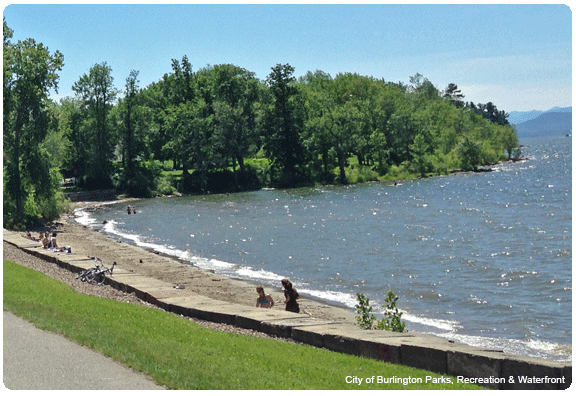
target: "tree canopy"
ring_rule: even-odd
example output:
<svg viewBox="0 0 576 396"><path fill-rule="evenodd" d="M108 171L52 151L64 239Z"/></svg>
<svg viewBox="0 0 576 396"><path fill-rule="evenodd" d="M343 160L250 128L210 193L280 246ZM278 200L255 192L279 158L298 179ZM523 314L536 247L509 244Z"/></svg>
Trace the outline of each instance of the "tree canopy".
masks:
<svg viewBox="0 0 576 396"><path fill-rule="evenodd" d="M74 95L53 103L48 97L50 89L57 89L58 73L63 64L63 56L30 39L11 43L12 32L4 20L4 202L5 224L25 221L26 204L30 216L45 219L55 215L41 208L36 201L51 202L62 197L59 182L62 176L75 178L79 189L115 188L118 192L133 196L151 196L158 193L179 191L186 193L231 192L270 186L283 188L317 184L348 183L447 173L455 169L470 170L519 155L516 131L507 121L508 114L491 102L480 104L464 102L465 96L454 82L441 91L419 72L411 77L409 84L395 83L355 73L341 73L334 76L319 70L295 78L295 69L289 64L275 64L264 81L257 80L253 72L232 64L209 65L195 71L187 56L171 60L171 70L146 87L139 87L138 71L131 71L122 90L116 89L111 74L112 68L105 62L96 64L73 84Z"/></svg>

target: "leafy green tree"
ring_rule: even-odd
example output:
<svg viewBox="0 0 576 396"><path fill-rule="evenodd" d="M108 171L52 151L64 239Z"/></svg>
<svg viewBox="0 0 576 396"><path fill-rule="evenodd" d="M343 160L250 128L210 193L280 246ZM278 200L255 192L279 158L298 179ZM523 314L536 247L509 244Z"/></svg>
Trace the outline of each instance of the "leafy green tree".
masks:
<svg viewBox="0 0 576 396"><path fill-rule="evenodd" d="M384 307L385 309L384 318L378 321L376 327L379 329L397 332L401 332L401 333L405 331L405 322L400 321L403 314L396 306L396 302L400 298L394 294L391 290L388 290L387 295L385 299L386 304Z"/></svg>
<svg viewBox="0 0 576 396"><path fill-rule="evenodd" d="M419 173L423 177L425 176L428 165L429 167L428 154L429 146L423 134L419 132L414 139L414 143L410 145L411 153L413 158L413 162L415 163Z"/></svg>
<svg viewBox="0 0 576 396"><path fill-rule="evenodd" d="M326 127L332 140L333 148L336 153L339 171L339 179L341 184L347 184L348 182L345 172L345 168L347 165L347 159L349 154L352 149L354 135L358 133L360 124L360 113L353 103L347 102L334 108L326 114L325 128Z"/></svg>
<svg viewBox="0 0 576 396"><path fill-rule="evenodd" d="M134 181L136 164L135 160L138 153L138 147L140 144L137 134L138 122L138 106L136 96L138 92L138 71L132 70L126 80L126 85L124 97L119 103L121 126L122 161L124 169L121 182L128 190L134 190L128 186Z"/></svg>
<svg viewBox="0 0 576 396"><path fill-rule="evenodd" d="M143 160L148 156L146 148L146 136L152 120L150 109L142 105L146 97L141 95L138 83L138 71L132 70L126 80L124 96L119 102L117 108L119 116L120 145L122 156L122 170L118 176L118 188L131 196L140 197L151 197L158 184L160 176L160 166L150 161L148 166Z"/></svg>
<svg viewBox="0 0 576 396"><path fill-rule="evenodd" d="M311 82L307 88L309 112L307 127L313 133L311 141L323 148L322 154L323 158L328 158L328 150L334 153L336 158L339 172L339 182L346 185L348 182L345 170L347 165L348 157L353 147L354 139L360 127L360 112L352 100L353 85L347 75L339 75L334 79L328 76L318 75L317 77L307 76Z"/></svg>
<svg viewBox="0 0 576 396"><path fill-rule="evenodd" d="M313 172L315 180L325 183L332 184L334 181L334 174L332 170L336 165L332 139L331 135L325 125L326 121L326 113L332 105L329 92L333 80L330 74L318 70L314 72L308 72L299 79L299 84L305 96L305 105L307 109L307 115L304 132L304 144L311 153L315 153L311 156L311 171Z"/></svg>
<svg viewBox="0 0 576 396"><path fill-rule="evenodd" d="M136 97L139 88L138 85L138 71L132 70L129 76L126 80L126 84L124 100L122 101L123 107L122 112L122 118L123 126L122 130L123 134L122 144L123 154L122 158L126 176L127 179L130 179L134 176L135 160L136 153L135 148L135 137L137 120L136 119Z"/></svg>
<svg viewBox="0 0 576 396"><path fill-rule="evenodd" d="M394 111L388 121L387 130L388 134L386 138L391 147L390 154L391 159L394 163L399 164L405 161L411 160L410 149L410 145L418 132L418 125L415 116L415 106L413 102L401 98L395 105Z"/></svg>
<svg viewBox="0 0 576 396"><path fill-rule="evenodd" d="M466 171L476 171L480 163L481 151L481 146L478 142L473 140L466 136L461 138L461 139L456 149L456 154L459 159L460 163L462 169Z"/></svg>
<svg viewBox="0 0 576 396"><path fill-rule="evenodd" d="M193 74L192 67L186 55L184 55L180 63L176 59L172 59L173 78L167 78L166 80L169 88L168 93L172 103L176 105L193 100L196 95L194 90L193 81Z"/></svg>
<svg viewBox="0 0 576 396"><path fill-rule="evenodd" d="M138 103L141 105L140 110L145 114L146 124L143 126L146 132L144 137L146 148L146 157L161 161L168 160L174 160L174 168L178 168L178 161L176 157L171 133L168 127L167 120L167 110L170 106L169 91L167 80L169 78L166 74L165 79L152 83L139 91L138 98Z"/></svg>
<svg viewBox="0 0 576 396"><path fill-rule="evenodd" d="M117 94L117 90L113 85L112 68L105 63L95 64L90 70L88 74L84 74L72 87L78 98L82 101L84 122L81 129L83 133L87 135L87 140L91 142L90 151L91 157L84 182L86 187L90 189L108 188L112 187L112 178L114 171L112 164L115 146L117 141L115 132L112 128L109 119L109 114L114 104Z"/></svg>
<svg viewBox="0 0 576 396"><path fill-rule="evenodd" d="M49 118L47 107L49 90L56 90L59 77L57 73L63 67L63 56L58 50L51 54L47 47L31 38L15 43L10 42L13 32L7 25L4 18L3 23L4 38L3 43L3 72L3 138L5 161L4 177L8 200L4 203L5 219L10 216L15 224L25 222L25 203L30 200L49 203L56 208L56 202L58 179L51 170L49 158L40 145L48 134ZM40 210L39 216L47 217L45 210ZM57 212L49 215L56 216Z"/></svg>
<svg viewBox="0 0 576 396"><path fill-rule="evenodd" d="M58 127L66 143L66 147L64 157L62 163L62 171L65 177L71 177L78 178L86 173L89 165L90 157L90 149L91 143L88 139L88 135L84 134L82 129L83 121L82 102L78 99L69 97L61 98L57 111L58 113Z"/></svg>
<svg viewBox="0 0 576 396"><path fill-rule="evenodd" d="M307 161L302 142L302 136L304 125L303 103L298 88L295 84L296 80L293 76L294 68L288 64L283 65L277 64L267 78L266 83L271 93L271 100L265 112L264 124L265 136L265 149L271 158L274 175L274 182L281 187L293 187L309 183L305 165Z"/></svg>
<svg viewBox="0 0 576 396"><path fill-rule="evenodd" d="M196 187L202 193L207 193L208 173L208 168L213 159L213 145L211 141L211 130L212 116L206 116L205 111L206 107L204 101L200 99L193 101L189 101L176 106L171 106L169 110L168 119L168 126L173 132L173 140L174 144L178 149L179 156L182 161L184 171L183 174L183 191L189 191ZM187 169L194 169L194 174L191 178Z"/></svg>
<svg viewBox="0 0 576 396"><path fill-rule="evenodd" d="M501 143L506 153L507 153L508 159L511 159L513 156L518 157L519 152L517 151L519 147L519 143L516 131L512 126L504 126L501 131L500 135Z"/></svg>
<svg viewBox="0 0 576 396"><path fill-rule="evenodd" d="M259 98L258 82L253 73L236 66L227 64L214 66L209 72L211 76L211 87L214 99L213 103L215 131L214 144L223 157L231 160L234 174L236 175L236 164L238 164L241 172L245 172L244 158L249 154L249 150L255 141L254 135L256 119L256 104Z"/></svg>

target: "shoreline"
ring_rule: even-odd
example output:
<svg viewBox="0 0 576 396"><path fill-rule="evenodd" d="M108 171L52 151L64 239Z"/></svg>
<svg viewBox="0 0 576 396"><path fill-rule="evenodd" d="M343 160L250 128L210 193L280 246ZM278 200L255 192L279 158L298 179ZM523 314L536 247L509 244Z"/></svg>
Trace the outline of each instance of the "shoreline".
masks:
<svg viewBox="0 0 576 396"><path fill-rule="evenodd" d="M117 200L106 202L77 202L72 204L71 211L63 215L53 227L57 234L58 245L66 247L70 246L74 254L87 257L97 257L110 266L113 262L117 262L117 268L158 279L176 285L185 285L185 288L193 293L214 299L248 306L256 308L256 289L257 283L228 277L196 266L192 263L184 262L175 257L156 252L130 243L115 239L91 227L76 222L73 212L76 209L92 208L121 203L133 202L136 200ZM332 305L325 301L302 295L298 300L301 312L314 318L356 324L355 314L347 307ZM276 287L266 286L264 291L272 296L275 303L273 310L284 310L284 296L280 284Z"/></svg>
<svg viewBox="0 0 576 396"><path fill-rule="evenodd" d="M191 263L170 255L152 250L104 233L96 222L94 227L78 223L74 214L75 209L97 209L104 206L122 204L138 201L136 199L120 199L115 201L97 202L74 202L71 206L71 210L61 216L59 220L45 227L45 230L57 231L59 246L72 247L72 253L82 258L97 257L104 261L108 268L115 260L118 268L177 285L184 285L188 292L216 300L238 304L258 310L263 308L255 308L256 290L258 283L218 274L211 270L198 267ZM354 311L348 307L334 304L316 297L303 295L299 300L302 313L312 318L356 326L356 317ZM275 302L274 310L284 311L284 297L280 285L277 287L265 286L266 293L272 295ZM440 336L423 333L440 341L471 346L475 345L463 341L451 340ZM416 335L421 334L418 330L408 330L409 334ZM543 359L554 361L558 359L548 357ZM522 354L526 357L533 356Z"/></svg>
<svg viewBox="0 0 576 396"><path fill-rule="evenodd" d="M335 320L356 325L356 316L354 310L348 306L340 305L336 302L327 301L315 296L303 295L300 300L301 312L315 318L327 320ZM244 305L254 307L256 281L234 278L229 275L218 275L208 269L193 266L199 272L208 272L218 278L226 279L223 287L230 288L230 284L242 284L248 290L233 290L234 296L228 295L222 295L221 290L213 288L215 280L208 287L201 290L194 290L195 293L218 300L234 303L240 302ZM128 244L156 256L163 256L163 252L155 252L153 247L149 250L144 246L138 246L133 242L114 235L109 235L99 231L105 225L94 222L91 226L77 225L88 228L93 232L123 245ZM408 330L412 334L424 334L435 337L439 340L453 342L459 344L475 346L486 345L483 343L475 343L473 339L469 342L461 337L448 335L442 335L431 333L425 329L421 331L419 326ZM515 353L519 353L527 357L537 357L561 361L565 360L565 352L558 352L559 356L554 352L537 348L530 348L527 344L523 353L515 349ZM75 203L75 208L93 210L101 206L128 204L128 200L116 200L118 201L102 202ZM276 304L275 309L284 310L282 302L284 298L281 288L264 285L267 294L271 294ZM185 260L181 260L176 256L164 256L168 259L176 261L183 266L192 266L195 264ZM490 341L490 345L485 347L496 350L509 350L498 342L494 343ZM559 349L571 348L571 344L557 344L555 349ZM174 279L173 283L184 283ZM296 289L300 291L299 285L295 284ZM75 218L70 212L69 217Z"/></svg>

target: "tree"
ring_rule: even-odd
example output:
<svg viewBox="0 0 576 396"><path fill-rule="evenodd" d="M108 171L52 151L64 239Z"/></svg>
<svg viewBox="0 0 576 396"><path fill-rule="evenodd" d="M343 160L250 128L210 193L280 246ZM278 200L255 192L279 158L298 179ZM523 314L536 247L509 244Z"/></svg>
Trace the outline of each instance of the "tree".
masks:
<svg viewBox="0 0 576 396"><path fill-rule="evenodd" d="M449 100L453 105L459 108L463 107L464 105L463 99L464 97L457 85L453 83L449 83L449 84L444 91L443 96L444 98Z"/></svg>
<svg viewBox="0 0 576 396"><path fill-rule="evenodd" d="M122 157L122 171L119 175L118 188L133 197L151 197L157 185L160 175L159 166L153 162L147 163L138 159L144 159L147 153L145 140L152 123L151 110L141 104L148 97L141 94L138 84L138 71L132 70L126 80L124 98L120 100L117 107L119 120L120 142Z"/></svg>
<svg viewBox="0 0 576 396"><path fill-rule="evenodd" d="M304 133L304 144L309 151L317 154L311 156L312 160L312 169L315 179L321 182L331 184L334 182L334 174L332 170L335 166L333 144L328 128L326 128L326 113L332 106L329 92L333 83L332 77L327 73L318 70L314 72L308 72L298 80L300 85L305 95L306 99L307 116ZM314 158L320 156L320 161L315 161Z"/></svg>
<svg viewBox="0 0 576 396"><path fill-rule="evenodd" d="M125 93L121 114L122 114L123 129L123 135L122 144L123 154L122 158L125 172L125 179L130 181L134 176L135 143L136 113L136 95L138 91L138 71L132 70L126 80Z"/></svg>
<svg viewBox="0 0 576 396"><path fill-rule="evenodd" d="M388 121L387 126L387 130L388 134L386 138L391 147L390 157L393 162L398 164L411 159L410 150L410 145L418 132L418 126L415 117L415 107L413 103L403 98L400 98L395 105L394 111Z"/></svg>
<svg viewBox="0 0 576 396"><path fill-rule="evenodd" d="M67 143L66 151L62 165L62 170L65 177L72 177L77 178L86 174L90 157L90 148L91 144L86 135L82 133L83 116L82 111L82 102L76 98L68 97L61 99L58 108L58 127Z"/></svg>
<svg viewBox="0 0 576 396"><path fill-rule="evenodd" d="M500 136L501 142L507 155L509 160L513 156L518 157L519 153L519 143L517 135L515 129L511 126L504 126Z"/></svg>
<svg viewBox="0 0 576 396"><path fill-rule="evenodd" d="M208 167L213 158L213 146L211 140L211 129L212 117L205 114L206 107L204 101L200 99L195 101L189 101L178 106L171 106L168 118L168 125L173 131L174 141L174 145L179 148L179 154L182 161L184 171L183 174L184 189L187 190L194 188L194 180L200 184L197 187L201 193L208 193L207 189L208 177L207 173ZM195 171L191 179L187 170L194 167Z"/></svg>
<svg viewBox="0 0 576 396"><path fill-rule="evenodd" d="M419 133L415 136L413 144L410 145L411 153L413 160L417 167L418 171L423 178L425 176L426 170L429 164L427 157L429 146L426 142L425 136L421 133Z"/></svg>
<svg viewBox="0 0 576 396"><path fill-rule="evenodd" d="M250 146L254 141L253 133L255 129L256 112L255 107L258 100L258 83L253 73L233 65L226 64L214 66L210 71L212 90L214 101L213 105L215 130L214 142L223 157L232 161L233 171L236 176L236 164L238 164L241 172L245 172L244 157L248 155Z"/></svg>
<svg viewBox="0 0 576 396"><path fill-rule="evenodd" d="M414 76L410 76L410 84L412 85L411 90L414 92L418 91L425 81L429 81L421 74L417 72Z"/></svg>
<svg viewBox="0 0 576 396"><path fill-rule="evenodd" d="M31 38L11 44L12 31L3 20L4 37L3 44L4 55L3 97L3 136L5 160L5 181L8 195L14 202L15 218L16 222L24 221L24 204L28 197L35 197L53 204L57 188L55 180L51 173L49 160L39 144L46 137L48 129L48 116L47 112L48 94L51 89L57 90L59 77L57 73L63 67L63 56L58 50L51 54L47 47ZM10 203L5 202L5 212L10 215L11 211L6 205Z"/></svg>
<svg viewBox="0 0 576 396"><path fill-rule="evenodd" d="M275 182L281 187L293 187L309 183L305 168L306 158L301 139L304 125L303 104L293 76L294 68L288 64L283 65L277 64L266 79L266 84L269 88L272 100L267 109L265 116L264 127L266 132L265 141L265 148L272 160L272 166L275 176Z"/></svg>
<svg viewBox="0 0 576 396"><path fill-rule="evenodd" d="M509 125L508 118L509 114L504 111L499 111L496 106L491 102L484 104L478 104L475 106L473 102L469 105L473 109L479 114L481 114L484 118L493 123L500 125Z"/></svg>
<svg viewBox="0 0 576 396"><path fill-rule="evenodd" d="M466 171L477 170L478 165L480 164L481 146L479 142L473 140L466 136L464 136L460 141L456 149L456 154L460 162L462 169Z"/></svg>
<svg viewBox="0 0 576 396"><path fill-rule="evenodd" d="M116 98L117 92L113 85L112 68L105 63L95 64L90 70L88 74L84 74L72 87L77 96L83 103L84 122L82 128L83 133L87 135L91 145L90 153L91 159L84 182L89 189L108 188L112 187L112 179L113 171L112 162L116 140L110 125L108 116Z"/></svg>
<svg viewBox="0 0 576 396"><path fill-rule="evenodd" d="M339 171L340 184L347 184L348 182L345 172L345 168L347 165L348 154L353 150L353 139L360 129L360 113L353 103L348 102L339 105L326 115L328 119L327 126L332 139L337 158Z"/></svg>
<svg viewBox="0 0 576 396"><path fill-rule="evenodd" d="M195 95L194 89L192 83L193 72L192 71L192 67L186 55L184 55L180 63L176 59L172 59L173 78L167 80L170 88L169 92L172 103L176 105L190 101L194 99Z"/></svg>

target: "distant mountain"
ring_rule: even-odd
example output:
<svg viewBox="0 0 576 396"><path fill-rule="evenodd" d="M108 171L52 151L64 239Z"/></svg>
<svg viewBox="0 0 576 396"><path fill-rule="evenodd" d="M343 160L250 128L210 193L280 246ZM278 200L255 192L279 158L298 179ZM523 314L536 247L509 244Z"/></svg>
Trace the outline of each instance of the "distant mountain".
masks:
<svg viewBox="0 0 576 396"><path fill-rule="evenodd" d="M572 112L572 107L567 107L563 108L557 107L555 107L551 109L547 112Z"/></svg>
<svg viewBox="0 0 576 396"><path fill-rule="evenodd" d="M519 138L564 135L571 133L572 127L572 116L571 107L569 112L565 111L566 108L561 111L549 111L542 114L533 119L515 125Z"/></svg>
<svg viewBox="0 0 576 396"><path fill-rule="evenodd" d="M572 107L567 107L563 108L555 107L547 111L535 110L525 112L521 112L513 111L509 113L508 120L510 124L517 125L534 119L543 114L549 112L572 112Z"/></svg>
<svg viewBox="0 0 576 396"><path fill-rule="evenodd" d="M516 125L536 118L540 115L545 113L545 111L535 110L531 111L525 112L520 112L514 111L509 113L508 120L510 124L512 124Z"/></svg>

